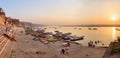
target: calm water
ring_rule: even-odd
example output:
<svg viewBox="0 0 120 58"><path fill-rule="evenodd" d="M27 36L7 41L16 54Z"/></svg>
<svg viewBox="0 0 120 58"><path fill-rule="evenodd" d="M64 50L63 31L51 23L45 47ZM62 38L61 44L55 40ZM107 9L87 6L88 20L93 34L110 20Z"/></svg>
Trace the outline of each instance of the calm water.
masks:
<svg viewBox="0 0 120 58"><path fill-rule="evenodd" d="M71 32L73 36L74 35L80 36L84 35L84 37L85 35L84 40L76 41L83 44L81 45L85 45L85 47L90 40L94 41L98 40L102 41L102 43L97 46L102 46L103 42L104 43L104 46L108 46L112 40L113 41L116 40L119 35L120 35L120 31L116 30L116 28L119 28L120 30L120 27L56 27L58 28L50 27L45 27L47 28L46 31L53 32L57 30L59 30L59 31L64 33L69 32ZM90 30L87 28L97 28L97 30Z"/></svg>

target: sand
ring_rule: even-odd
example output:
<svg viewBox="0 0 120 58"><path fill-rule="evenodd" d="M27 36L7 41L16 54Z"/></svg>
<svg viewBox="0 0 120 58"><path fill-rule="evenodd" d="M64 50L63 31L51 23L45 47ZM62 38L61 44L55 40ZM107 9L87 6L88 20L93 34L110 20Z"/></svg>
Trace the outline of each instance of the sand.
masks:
<svg viewBox="0 0 120 58"><path fill-rule="evenodd" d="M59 41L59 42L47 44L44 44L39 41L35 41L31 39L35 37L32 37L34 36L28 35L17 33L16 38L16 40L18 41L14 42L13 41L11 58L102 58L102 57L104 54L106 50L105 48L92 48L80 45L75 44L71 44L71 46L68 51L69 53L65 55L60 53L60 52L63 47L61 46L62 44L63 43Z"/></svg>

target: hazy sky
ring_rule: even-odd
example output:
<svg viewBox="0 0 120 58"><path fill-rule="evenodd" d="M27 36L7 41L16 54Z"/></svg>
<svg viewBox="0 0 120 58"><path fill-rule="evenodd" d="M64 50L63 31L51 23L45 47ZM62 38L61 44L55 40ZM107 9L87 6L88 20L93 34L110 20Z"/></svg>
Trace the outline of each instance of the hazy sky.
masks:
<svg viewBox="0 0 120 58"><path fill-rule="evenodd" d="M44 24L113 24L117 23L115 24L120 24L120 0L0 0L0 7L2 7L6 13L7 16L20 19L22 21L27 21L35 23ZM113 15L118 20L112 20Z"/></svg>

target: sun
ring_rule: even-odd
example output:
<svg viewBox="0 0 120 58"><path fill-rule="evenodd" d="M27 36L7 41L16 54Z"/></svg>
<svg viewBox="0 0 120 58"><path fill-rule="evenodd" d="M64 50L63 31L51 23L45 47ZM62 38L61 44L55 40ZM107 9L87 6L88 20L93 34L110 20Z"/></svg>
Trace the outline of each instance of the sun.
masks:
<svg viewBox="0 0 120 58"><path fill-rule="evenodd" d="M117 17L116 16L112 16L112 20L117 20Z"/></svg>

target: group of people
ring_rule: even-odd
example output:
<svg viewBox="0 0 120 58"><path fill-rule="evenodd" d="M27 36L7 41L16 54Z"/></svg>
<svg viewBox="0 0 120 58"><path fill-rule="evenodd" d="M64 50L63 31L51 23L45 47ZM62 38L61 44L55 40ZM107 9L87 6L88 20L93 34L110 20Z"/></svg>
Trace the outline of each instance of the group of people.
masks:
<svg viewBox="0 0 120 58"><path fill-rule="evenodd" d="M6 28L6 32L11 32L14 36L15 34L14 35L15 31L13 28L14 27L9 26L7 27Z"/></svg>
<svg viewBox="0 0 120 58"><path fill-rule="evenodd" d="M89 41L88 43L88 47L94 47L98 44L103 42L102 41L98 41L100 40L96 41ZM104 45L103 43L102 45Z"/></svg>
<svg viewBox="0 0 120 58"><path fill-rule="evenodd" d="M70 46L70 43L63 43L61 51L61 54L65 54L63 55L68 54Z"/></svg>
<svg viewBox="0 0 120 58"><path fill-rule="evenodd" d="M88 47L95 47L95 46L93 42L94 41L89 41L88 43Z"/></svg>

